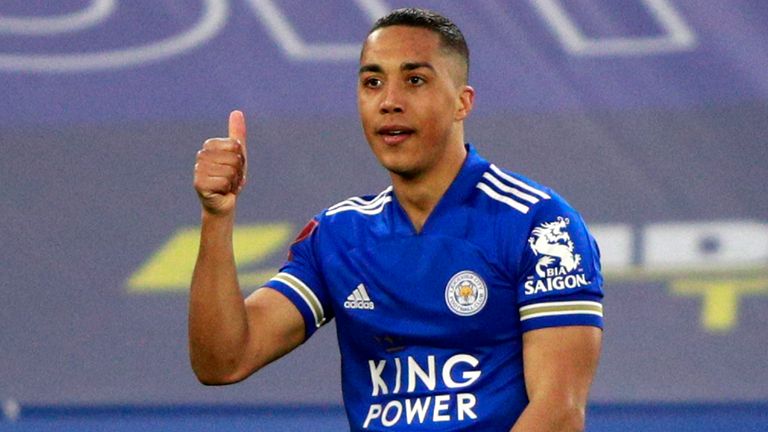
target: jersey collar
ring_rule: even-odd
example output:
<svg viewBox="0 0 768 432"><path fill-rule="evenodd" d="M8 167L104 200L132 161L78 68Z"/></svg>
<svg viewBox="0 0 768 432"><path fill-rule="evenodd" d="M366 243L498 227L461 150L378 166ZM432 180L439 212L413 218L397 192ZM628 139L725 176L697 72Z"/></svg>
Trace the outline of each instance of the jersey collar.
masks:
<svg viewBox="0 0 768 432"><path fill-rule="evenodd" d="M468 143L464 145L468 153L461 169L426 221L421 234L428 233L434 229L441 230L454 219L462 217L465 204L470 198L476 186L483 174L491 164L481 156L472 144ZM412 224L394 194L392 194L394 212L393 216L396 223L394 229L404 234L415 234Z"/></svg>
<svg viewBox="0 0 768 432"><path fill-rule="evenodd" d="M446 191L433 212L441 210L446 210L450 212L454 206L461 206L471 195L483 174L488 168L490 163L479 155L473 144L467 143L465 147L467 151L467 156L457 176Z"/></svg>

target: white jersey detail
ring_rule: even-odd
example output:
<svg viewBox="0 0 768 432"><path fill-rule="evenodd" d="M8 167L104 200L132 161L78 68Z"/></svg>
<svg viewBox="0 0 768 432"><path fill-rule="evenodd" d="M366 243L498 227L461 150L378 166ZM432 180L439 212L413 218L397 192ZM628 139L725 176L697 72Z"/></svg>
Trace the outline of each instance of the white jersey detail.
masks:
<svg viewBox="0 0 768 432"><path fill-rule="evenodd" d="M499 177L506 181L512 185L516 186L523 189L544 199L551 199L550 195L523 182L505 173L495 165L491 163L490 169Z"/></svg>
<svg viewBox="0 0 768 432"><path fill-rule="evenodd" d="M315 326L318 328L322 326L326 321L322 305L313 291L302 281L289 273L281 272L274 276L271 280L280 282L289 287L300 296L309 307L313 314L315 321Z"/></svg>
<svg viewBox="0 0 768 432"><path fill-rule="evenodd" d="M561 302L545 302L524 306L519 309L521 321L537 318L565 315L576 315L581 314L594 315L603 317L603 307L601 303L592 301L565 301Z"/></svg>
<svg viewBox="0 0 768 432"><path fill-rule="evenodd" d="M333 205L329 207L329 210L348 205L364 205L369 204L374 201L387 194L392 190L392 186L389 186L377 195L372 199L368 200L357 196L347 198L347 199Z"/></svg>
<svg viewBox="0 0 768 432"><path fill-rule="evenodd" d="M535 204L539 202L539 199L531 195L509 186L503 183L489 172L483 174L483 178L487 180L503 192L505 192L516 196L532 204Z"/></svg>
<svg viewBox="0 0 768 432"><path fill-rule="evenodd" d="M393 200L391 196L392 187L391 185L371 200L365 200L359 197L352 197L345 200L330 207L326 213L327 216L346 211L356 211L363 214L372 215L380 213L383 211L385 205Z"/></svg>
<svg viewBox="0 0 768 432"><path fill-rule="evenodd" d="M475 186L479 189L485 193L486 195L495 200L503 203L524 214L527 214L529 210L529 207L519 202L508 196L502 195L495 191L485 183L480 182Z"/></svg>
<svg viewBox="0 0 768 432"><path fill-rule="evenodd" d="M360 283L347 298L347 301L344 302L344 307L347 309L364 309L371 310L375 309L375 305L369 296L365 287L364 284Z"/></svg>

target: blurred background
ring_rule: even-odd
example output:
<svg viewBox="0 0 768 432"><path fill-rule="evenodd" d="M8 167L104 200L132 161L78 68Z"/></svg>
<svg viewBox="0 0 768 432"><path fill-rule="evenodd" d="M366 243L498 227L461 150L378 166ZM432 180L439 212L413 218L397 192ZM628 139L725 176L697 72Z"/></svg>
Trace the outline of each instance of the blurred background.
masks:
<svg viewBox="0 0 768 432"><path fill-rule="evenodd" d="M246 295L276 272L294 235L313 214L349 196L378 192L388 185L388 177L370 153L359 127L355 93L359 47L373 21L394 7L421 6L438 10L457 22L469 42L472 60L470 81L477 91L476 108L467 124L467 137L487 159L556 189L581 211L601 245L606 281L606 331L601 365L591 394L590 431L768 430L768 3L763 0L521 0L426 1L372 0L80 0L36 1L0 1L0 285L0 394L4 415L0 430L292 430L345 430L346 422L341 406L339 360L333 323L323 328L302 347L245 382L220 389L197 383L188 363L186 324L188 285L197 250L199 205L191 182L195 153L206 138L226 135L227 116L231 109L243 109L247 118L251 177L239 203L235 250Z"/></svg>

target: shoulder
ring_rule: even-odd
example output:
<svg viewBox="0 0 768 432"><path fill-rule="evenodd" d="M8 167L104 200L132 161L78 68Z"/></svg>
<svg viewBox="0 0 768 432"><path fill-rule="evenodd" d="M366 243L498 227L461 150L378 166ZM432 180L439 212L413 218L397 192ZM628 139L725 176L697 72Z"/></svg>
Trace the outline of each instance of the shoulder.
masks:
<svg viewBox="0 0 768 432"><path fill-rule="evenodd" d="M578 211L559 194L551 188L536 182L524 176L490 164L477 183L474 202L479 215L483 218L485 226L491 226L497 239L505 239L516 245L543 229L556 228L564 225L571 225L570 229L587 234L583 219Z"/></svg>
<svg viewBox="0 0 768 432"><path fill-rule="evenodd" d="M341 251L348 251L370 238L371 226L381 220L382 214L392 200L392 186L375 195L354 196L334 204L314 215L298 234L291 245L288 257L289 261L300 255L311 256L317 259L322 255L329 256Z"/></svg>
<svg viewBox="0 0 768 432"><path fill-rule="evenodd" d="M476 185L478 200L483 201L489 206L503 212L510 212L531 217L543 208L559 204L565 201L550 188L540 184L520 174L490 164L481 177Z"/></svg>
<svg viewBox="0 0 768 432"><path fill-rule="evenodd" d="M356 225L367 224L380 219L390 203L393 201L393 188L390 186L376 194L357 196L350 197L334 204L325 209L315 216L316 221L327 230L337 228L346 230Z"/></svg>
<svg viewBox="0 0 768 432"><path fill-rule="evenodd" d="M329 207L320 214L323 216L328 217L348 212L364 215L373 215L381 213L386 205L392 201L392 185L377 194L373 195L357 196L350 197Z"/></svg>

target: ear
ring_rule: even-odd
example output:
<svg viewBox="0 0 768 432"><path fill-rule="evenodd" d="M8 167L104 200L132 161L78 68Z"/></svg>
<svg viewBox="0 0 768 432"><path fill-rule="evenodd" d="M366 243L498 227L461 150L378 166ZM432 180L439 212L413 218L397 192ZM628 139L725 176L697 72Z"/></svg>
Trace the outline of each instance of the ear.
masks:
<svg viewBox="0 0 768 432"><path fill-rule="evenodd" d="M468 117L473 107L474 102L475 90L471 86L467 85L462 85L459 89L456 108L455 119L457 121L462 121Z"/></svg>

